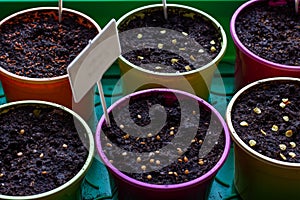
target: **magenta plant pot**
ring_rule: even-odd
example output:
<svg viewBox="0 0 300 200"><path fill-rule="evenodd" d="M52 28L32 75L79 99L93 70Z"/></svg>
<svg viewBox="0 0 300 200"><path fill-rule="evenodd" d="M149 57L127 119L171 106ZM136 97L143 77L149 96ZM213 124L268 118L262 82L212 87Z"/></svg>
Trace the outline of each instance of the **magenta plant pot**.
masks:
<svg viewBox="0 0 300 200"><path fill-rule="evenodd" d="M256 5L258 3L263 1L261 0L250 0L241 5L235 12L232 17L230 23L230 31L235 47L236 51L235 70L235 86L237 90L240 89L248 84L261 79L274 77L281 76L295 77L300 78L300 66L293 66L285 65L269 61L255 54L248 49L239 39L237 35L235 26L237 18L241 12L248 8Z"/></svg>
<svg viewBox="0 0 300 200"><path fill-rule="evenodd" d="M151 184L139 181L126 175L115 167L106 156L103 150L101 142L101 138L104 138L104 134L102 130L102 127L105 122L105 118L103 115L98 124L95 137L98 154L113 176L116 181L118 189L119 199L142 199L146 200L161 199L190 199L206 199L211 187L214 178L218 171L224 163L230 151L230 137L228 128L224 120L217 110L204 100L196 96L186 92L172 89L148 89L142 91L136 92L128 95L122 98L109 107L108 112L111 113L113 109L124 106L124 101L125 101L133 97L142 96L150 96L154 92L164 93L165 92L171 92L178 96L185 98L193 98L202 105L206 109L210 110L217 117L213 118L219 121L225 136L225 147L220 158L215 166L205 174L193 180L184 183L165 185Z"/></svg>

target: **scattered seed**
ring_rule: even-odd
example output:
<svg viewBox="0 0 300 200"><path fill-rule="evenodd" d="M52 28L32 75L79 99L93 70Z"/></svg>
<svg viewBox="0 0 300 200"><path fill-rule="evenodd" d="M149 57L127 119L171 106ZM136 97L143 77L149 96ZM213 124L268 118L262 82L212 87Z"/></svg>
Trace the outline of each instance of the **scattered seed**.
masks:
<svg viewBox="0 0 300 200"><path fill-rule="evenodd" d="M62 146L63 148L67 148L69 146L67 144L63 144Z"/></svg>
<svg viewBox="0 0 300 200"><path fill-rule="evenodd" d="M215 52L216 50L217 49L213 46L211 46L210 50L211 52Z"/></svg>
<svg viewBox="0 0 300 200"><path fill-rule="evenodd" d="M285 103L286 103L290 100L287 98L282 98L282 102Z"/></svg>
<svg viewBox="0 0 300 200"><path fill-rule="evenodd" d="M188 175L189 174L189 170L187 168L184 172L184 174Z"/></svg>
<svg viewBox="0 0 300 200"><path fill-rule="evenodd" d="M180 51L185 51L187 49L183 47L184 48L179 48Z"/></svg>
<svg viewBox="0 0 300 200"><path fill-rule="evenodd" d="M239 125L244 126L248 126L249 124L245 121L243 121L239 123L241 124Z"/></svg>
<svg viewBox="0 0 300 200"><path fill-rule="evenodd" d="M156 137L156 140L160 140L161 138L158 134Z"/></svg>
<svg viewBox="0 0 300 200"><path fill-rule="evenodd" d="M175 173L171 172L168 172L169 175L173 175Z"/></svg>
<svg viewBox="0 0 300 200"><path fill-rule="evenodd" d="M182 149L181 148L177 148L178 155L182 155L183 153Z"/></svg>
<svg viewBox="0 0 300 200"><path fill-rule="evenodd" d="M160 32L161 34L165 34L166 32L166 30L161 30Z"/></svg>
<svg viewBox="0 0 300 200"><path fill-rule="evenodd" d="M196 115L196 111L193 110L192 113L194 115Z"/></svg>
<svg viewBox="0 0 300 200"><path fill-rule="evenodd" d="M180 163L184 162L183 161L183 160L179 158L178 161Z"/></svg>
<svg viewBox="0 0 300 200"><path fill-rule="evenodd" d="M36 182L32 181L29 186L32 187L33 187L35 183Z"/></svg>
<svg viewBox="0 0 300 200"><path fill-rule="evenodd" d="M252 110L257 114L261 114L261 110L257 107L256 107Z"/></svg>
<svg viewBox="0 0 300 200"><path fill-rule="evenodd" d="M42 153L38 156L41 158L45 157L44 156L44 154Z"/></svg>
<svg viewBox="0 0 300 200"><path fill-rule="evenodd" d="M296 143L294 142L293 142L288 143L290 144L292 148L295 148L296 147Z"/></svg>
<svg viewBox="0 0 300 200"><path fill-rule="evenodd" d="M291 137L293 135L293 131L291 130L287 130L285 133L286 138L287 137Z"/></svg>
<svg viewBox="0 0 300 200"><path fill-rule="evenodd" d="M148 137L152 137L152 133L148 133L147 136Z"/></svg>
<svg viewBox="0 0 300 200"><path fill-rule="evenodd" d="M42 171L41 173L42 175L46 175L47 173L47 171Z"/></svg>
<svg viewBox="0 0 300 200"><path fill-rule="evenodd" d="M0 173L0 178L1 178L5 175L3 173Z"/></svg>
<svg viewBox="0 0 300 200"><path fill-rule="evenodd" d="M202 166L203 164L204 166L204 162L203 159L199 159L198 164Z"/></svg>
<svg viewBox="0 0 300 200"><path fill-rule="evenodd" d="M295 158L296 156L297 155L293 152L289 152L289 156L292 156L290 157Z"/></svg>
<svg viewBox="0 0 300 200"><path fill-rule="evenodd" d="M141 157L137 157L136 161L138 162L138 163L142 161Z"/></svg>
<svg viewBox="0 0 300 200"><path fill-rule="evenodd" d="M141 168L144 172L146 170L146 166L144 165L142 165Z"/></svg>
<svg viewBox="0 0 300 200"><path fill-rule="evenodd" d="M174 64L178 62L178 59L174 58L172 58L171 61L172 64Z"/></svg>
<svg viewBox="0 0 300 200"><path fill-rule="evenodd" d="M18 152L17 155L18 156L20 157L24 155L23 154L22 152Z"/></svg>
<svg viewBox="0 0 300 200"><path fill-rule="evenodd" d="M184 32L181 33L185 36L188 36L188 33Z"/></svg>
<svg viewBox="0 0 300 200"><path fill-rule="evenodd" d="M149 161L151 164L155 162L155 160L154 159L150 159Z"/></svg>
<svg viewBox="0 0 300 200"><path fill-rule="evenodd" d="M278 126L277 125L273 125L271 129L271 130L275 132L278 131Z"/></svg>
<svg viewBox="0 0 300 200"><path fill-rule="evenodd" d="M163 44L161 43L159 43L157 47L159 48L157 49L162 49L163 48Z"/></svg>
<svg viewBox="0 0 300 200"><path fill-rule="evenodd" d="M170 131L169 135L170 134L172 137L174 135L174 131Z"/></svg>
<svg viewBox="0 0 300 200"><path fill-rule="evenodd" d="M112 144L111 143L107 143L106 146L108 147L112 147Z"/></svg>
<svg viewBox="0 0 300 200"><path fill-rule="evenodd" d="M22 129L18 132L22 135L26 132L24 131L26 130Z"/></svg>
<svg viewBox="0 0 300 200"><path fill-rule="evenodd" d="M140 144L145 145L146 143L147 142L142 142L144 141L140 142Z"/></svg>
<svg viewBox="0 0 300 200"><path fill-rule="evenodd" d="M199 140L198 143L201 144L203 143L203 140Z"/></svg>
<svg viewBox="0 0 300 200"><path fill-rule="evenodd" d="M266 136L268 134L263 130L261 128L260 132L264 135Z"/></svg>
<svg viewBox="0 0 300 200"><path fill-rule="evenodd" d="M256 141L254 140L250 140L249 143L250 146L252 147L256 145Z"/></svg>
<svg viewBox="0 0 300 200"><path fill-rule="evenodd" d="M138 119L141 119L142 117L139 113L137 116Z"/></svg>
<svg viewBox="0 0 300 200"><path fill-rule="evenodd" d="M109 160L110 163L113 164L113 160Z"/></svg>
<svg viewBox="0 0 300 200"><path fill-rule="evenodd" d="M287 122L289 121L289 117L287 116L283 116L283 120Z"/></svg>
<svg viewBox="0 0 300 200"><path fill-rule="evenodd" d="M199 49L198 52L200 53L204 53L204 50L203 49Z"/></svg>
<svg viewBox="0 0 300 200"><path fill-rule="evenodd" d="M281 158L284 160L286 160L286 158L281 152L280 154Z"/></svg>
<svg viewBox="0 0 300 200"><path fill-rule="evenodd" d="M282 102L278 105L282 108L285 108L286 104Z"/></svg>
<svg viewBox="0 0 300 200"><path fill-rule="evenodd" d="M195 143L196 141L197 140L193 139L192 138L191 143Z"/></svg>
<svg viewBox="0 0 300 200"><path fill-rule="evenodd" d="M161 152L157 150L156 149L155 153L158 154Z"/></svg>
<svg viewBox="0 0 300 200"><path fill-rule="evenodd" d="M279 148L283 151L286 150L286 145L284 144L279 144Z"/></svg>
<svg viewBox="0 0 300 200"><path fill-rule="evenodd" d="M175 130L175 127L170 127L170 130Z"/></svg>
<svg viewBox="0 0 300 200"><path fill-rule="evenodd" d="M160 160L156 160L155 163L158 165L160 165L161 161L160 163Z"/></svg>
<svg viewBox="0 0 300 200"><path fill-rule="evenodd" d="M147 175L147 179L150 180L152 179L152 177L149 173L149 175Z"/></svg>
<svg viewBox="0 0 300 200"><path fill-rule="evenodd" d="M123 152L122 155L123 156L127 156L127 152Z"/></svg>
<svg viewBox="0 0 300 200"><path fill-rule="evenodd" d="M127 140L125 139L129 139L130 136L127 132L127 134L123 136L123 139Z"/></svg>
<svg viewBox="0 0 300 200"><path fill-rule="evenodd" d="M190 55L190 59L193 61L196 61L195 57L192 55Z"/></svg>
<svg viewBox="0 0 300 200"><path fill-rule="evenodd" d="M137 36L138 39L140 39L144 36L143 35L139 33Z"/></svg>
<svg viewBox="0 0 300 200"><path fill-rule="evenodd" d="M138 55L138 59L143 60L144 58L145 57L139 56Z"/></svg>
<svg viewBox="0 0 300 200"><path fill-rule="evenodd" d="M216 44L214 40L211 40L210 43L211 45L215 45Z"/></svg>
<svg viewBox="0 0 300 200"><path fill-rule="evenodd" d="M121 128L119 129L123 129L124 127L124 125L122 123L119 127Z"/></svg>
<svg viewBox="0 0 300 200"><path fill-rule="evenodd" d="M155 69L158 70L162 69L162 67L158 66L156 66Z"/></svg>
<svg viewBox="0 0 300 200"><path fill-rule="evenodd" d="M188 65L186 66L185 67L186 71L191 71L191 67Z"/></svg>
<svg viewBox="0 0 300 200"><path fill-rule="evenodd" d="M173 175L178 176L178 173L176 172L173 173L175 174Z"/></svg>
<svg viewBox="0 0 300 200"><path fill-rule="evenodd" d="M172 42L174 45L178 42L177 41L176 39L173 39Z"/></svg>
<svg viewBox="0 0 300 200"><path fill-rule="evenodd" d="M188 162L188 158L185 156L183 159L183 160L186 164Z"/></svg>

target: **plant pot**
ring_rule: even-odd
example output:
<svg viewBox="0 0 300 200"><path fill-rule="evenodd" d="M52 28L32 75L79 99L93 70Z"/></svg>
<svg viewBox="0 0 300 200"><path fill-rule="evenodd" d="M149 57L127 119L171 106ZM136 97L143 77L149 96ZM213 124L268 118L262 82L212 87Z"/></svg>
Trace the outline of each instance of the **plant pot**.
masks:
<svg viewBox="0 0 300 200"><path fill-rule="evenodd" d="M31 200L35 199L50 200L64 199L68 200L81 199L80 187L84 177L92 162L95 149L93 135L86 122L77 114L73 111L63 106L53 103L35 100L25 100L4 104L0 106L1 125L1 140L7 143L2 143L1 148L1 167L0 174L1 190L0 199L11 200ZM19 113L21 118L17 119L12 117L15 113ZM64 168L54 167L46 163L54 163ZM13 191L3 191L3 189L14 188ZM64 135L64 137L54 136L55 134ZM61 126L60 122L64 122L61 128L53 128ZM7 168L7 163L11 163L11 167ZM56 181L59 186L53 188ZM62 139L67 140L61 145ZM5 148L5 144L10 144L7 148ZM75 174L68 174L71 170ZM78 155L76 160L74 154ZM72 167L76 165L76 170ZM47 132L44 127L47 126ZM59 144L57 147L54 143ZM47 144L46 140L50 140ZM64 182L60 182L63 178ZM68 160L70 158L74 159Z"/></svg>
<svg viewBox="0 0 300 200"><path fill-rule="evenodd" d="M234 145L235 167L234 184L237 191L243 199L281 199L287 197L298 200L300 196L298 192L300 187L298 183L300 179L300 164L297 160L299 155L296 147L298 135L298 118L291 113L296 109L292 106L297 102L300 79L288 77L275 77L256 81L244 87L235 94L229 104L226 113L226 118ZM289 128L292 126L296 128Z"/></svg>
<svg viewBox="0 0 300 200"><path fill-rule="evenodd" d="M288 31L296 34L300 32L297 29L297 23L299 27L299 15L297 16L294 10L294 6L290 6L291 11L288 11L275 6L271 9L278 9L277 11L273 11L273 17L281 16L282 20L276 19L277 22L282 22L283 28L272 26L271 21L271 17L263 17L266 19L258 20L262 15L260 12L257 17L252 17L249 20L249 27L256 27L257 30L252 31L249 30L242 32L237 29L237 22L243 14L248 13L259 5L264 4L268 7L268 1L256 0L252 0L244 3L236 10L231 19L230 24L230 31L236 50L235 73L235 86L237 90L250 83L261 79L281 76L300 77L299 68L299 61L290 61L289 55L296 55L299 59L299 46L296 38L293 45L285 43L288 41L294 42L289 37ZM276 52L275 46L278 48L275 44L268 42L269 38L265 33L271 35L279 34L282 29L286 31L285 35L273 40L273 41L277 41L277 44L281 45L282 50ZM256 42L252 46L247 46L241 38L241 35L256 38ZM284 58L287 62L285 63L269 58L273 51L278 55L280 59ZM289 25L290 21L294 18L295 23L294 27ZM254 47L261 50L260 54L252 50ZM285 49L288 45L292 47L289 50ZM294 4L292 0L289 4ZM266 27L263 27L265 22ZM260 31L258 28L262 27Z"/></svg>
<svg viewBox="0 0 300 200"><path fill-rule="evenodd" d="M192 23L191 21L180 26L185 28L180 31L166 27L169 25L163 20L160 20L165 23L159 28L160 24L156 24L155 27L143 27L145 13L151 15L153 12L156 17L160 16L163 19L163 8L162 4L155 4L138 8L129 12L121 17L117 22L122 50L122 54L118 59L122 76L123 90L124 94L128 94L138 90L159 87L176 89L186 91L196 95L204 99L208 99L212 77L217 66L224 54L227 44L227 39L224 31L222 27L214 18L202 11L188 6L173 4L168 4L168 13L169 19L173 16L177 15L185 19L195 19L194 22L203 21L211 26L210 28L218 33L219 37L207 42L208 44L201 44L195 39L189 36L189 31L186 25ZM158 52L149 54L149 56L158 55L158 57L167 56L159 52L161 50L171 54L177 59L165 58L165 60L154 61L150 60L150 68L145 68L130 60L124 54L134 50L139 50L150 47L151 48L156 48ZM125 31L120 29L124 27L136 19L140 19L139 28L129 29ZM178 67L176 61L180 56L184 61L178 61L185 63L185 69L179 72L171 66ZM218 52L211 59L211 47L220 41ZM142 40L148 38L149 41L154 40L161 44L153 46ZM200 62L199 57L205 55L206 62ZM167 40L168 35L173 35L171 41ZM195 35L203 30L193 30ZM161 69L171 68L171 71L162 71ZM133 44L127 45L127 41L133 41ZM176 28L179 22L173 22ZM214 35L214 34L205 33L202 35ZM147 35L149 32L155 35ZM201 26L194 25L193 28ZM136 57L143 58L144 55ZM207 45L208 49L203 48ZM190 69L191 65L195 68Z"/></svg>
<svg viewBox="0 0 300 200"><path fill-rule="evenodd" d="M119 199L202 199L206 198L210 190L211 184L216 174L224 163L230 150L230 137L224 121L219 113L209 104L197 96L181 91L170 89L148 89L142 91L136 92L126 96L114 103L108 110L110 116L111 128L106 125L105 118L102 116L98 125L95 138L98 152L102 160L112 174L117 183ZM177 120L178 116L176 111L172 110L176 106L178 101L183 112L180 127ZM150 112L151 119L150 125L144 126L137 121L143 121ZM202 133L203 137L199 135L197 122L208 125ZM141 103L144 100L148 102L149 110L145 109L145 104ZM198 148L194 156L191 149L197 149ZM129 144L133 148L128 149L125 144ZM121 131L117 137L115 130ZM119 149L116 141L119 141L121 145ZM190 123L186 123L186 119L191 119ZM205 158L211 157L210 162ZM213 155L212 152L219 152ZM201 118L196 113L200 113ZM135 113L138 109L139 114ZM169 144L160 146L160 144ZM160 110L164 107L164 111ZM206 124L204 120L208 120ZM208 163L212 164L208 167ZM154 147L149 147L153 144Z"/></svg>
<svg viewBox="0 0 300 200"><path fill-rule="evenodd" d="M94 91L92 88L87 94L79 103L75 103L72 97L72 93L66 70L63 75L58 75L46 77L31 77L23 75L18 75L15 73L4 68L4 64L8 62L5 56L11 53L17 54L11 50L7 50L3 53L1 61L4 63L0 65L0 78L8 102L23 100L28 100L32 99L48 101L60 104L73 109L82 116L85 120L89 120L94 115ZM5 25L10 23L13 24L18 18L26 18L26 15L34 15L36 12L36 17L32 17L35 21L48 16L54 16L58 20L58 7L38 7L25 10L13 14L0 21L0 27L4 29ZM70 16L76 17L76 23L83 24L86 29L95 29L95 32L100 32L100 27L94 20L84 14L74 10L63 8L63 17ZM37 54L36 57L40 57L42 61L33 60L33 64L37 64L39 62L46 65L46 60L40 55L42 50L36 52L32 52ZM49 41L45 41L45 48L48 48L48 53L54 54L54 51L56 51L55 47L51 50L52 46L48 47ZM69 62L61 63L59 68L64 66L66 68ZM49 65L61 62L56 58ZM26 44L23 40L17 41L22 45ZM64 44L60 44L61 49L65 48ZM21 58L25 60L29 60L32 58ZM16 46L20 49L15 51L21 52L20 47ZM16 66L24 69L23 66ZM37 28L32 28L38 32ZM34 38L24 40L34 40ZM77 55L71 55L74 57ZM57 58L58 53L56 53Z"/></svg>

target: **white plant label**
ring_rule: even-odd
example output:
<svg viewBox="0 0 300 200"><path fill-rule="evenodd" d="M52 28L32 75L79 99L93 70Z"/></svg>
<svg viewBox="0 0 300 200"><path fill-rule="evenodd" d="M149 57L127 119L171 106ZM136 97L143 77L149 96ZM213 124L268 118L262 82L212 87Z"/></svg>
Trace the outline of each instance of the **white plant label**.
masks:
<svg viewBox="0 0 300 200"><path fill-rule="evenodd" d="M103 75L107 70L120 55L121 54L121 50L119 38L115 19L112 19L104 28L90 43L73 61L68 67L67 70L75 102L79 102L85 95L96 83L100 81ZM103 93L103 91L99 91L99 93Z"/></svg>

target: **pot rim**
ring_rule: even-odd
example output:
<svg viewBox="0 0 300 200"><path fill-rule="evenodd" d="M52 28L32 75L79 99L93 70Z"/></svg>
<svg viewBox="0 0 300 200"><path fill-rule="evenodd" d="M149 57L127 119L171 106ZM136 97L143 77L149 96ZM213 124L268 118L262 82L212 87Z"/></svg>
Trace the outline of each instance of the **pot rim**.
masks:
<svg viewBox="0 0 300 200"><path fill-rule="evenodd" d="M6 70L0 66L0 72L4 74L5 76L10 77L14 79L22 81L26 81L33 82L39 84L44 84L48 82L55 82L59 81L63 79L68 79L68 75L67 73L63 75L49 78L32 78L24 76L17 75L13 73ZM0 21L0 26L8 20L28 12L43 10L57 10L57 13L59 8L57 7L33 7L35 8L31 8L19 11L12 14L8 16ZM95 20L85 14L75 10L67 8L63 8L62 11L66 11L80 16L86 19L93 24L100 34L101 29L99 25L97 24Z"/></svg>
<svg viewBox="0 0 300 200"><path fill-rule="evenodd" d="M156 72L149 70L144 69L130 62L121 55L120 54L119 59L131 67L146 73L149 73L154 75L171 77L182 76L192 74L203 71L211 66L213 66L217 67L217 63L220 62L220 61L225 54L225 51L227 47L227 39L226 34L223 28L219 22L214 18L210 15L201 10L188 6L177 4L168 4L167 6L169 7L183 9L189 10L203 16L211 21L217 29L219 29L222 39L221 45L222 47L218 55L211 61L205 65L200 67L200 68L186 72L178 73L174 73ZM148 5L137 8L128 12L121 17L116 23L117 23L117 27L127 18L134 13L153 8L163 7L163 4L150 4L152 5Z"/></svg>
<svg viewBox="0 0 300 200"><path fill-rule="evenodd" d="M76 182L87 173L87 169L91 166L93 157L94 157L95 146L93 133L87 124L77 113L70 109L64 106L54 103L45 101L35 100L24 100L20 101L17 101L4 104L0 105L0 109L16 106L21 105L31 105L29 104L36 105L45 105L57 108L69 113L81 123L86 132L89 141L88 156L84 164L78 173L72 178L68 181L62 185L52 190L42 193L33 195L25 196L16 196L4 195L0 194L0 199L23 200L35 200L53 195L66 189L74 183Z"/></svg>
<svg viewBox="0 0 300 200"><path fill-rule="evenodd" d="M235 25L235 23L238 17L238 15L246 9L256 4L257 3L264 2L264 0L249 0L241 5L234 13L231 19L230 24L230 33L232 37L234 43L238 48L241 51L245 54L253 59L257 60L259 63L266 64L271 67L276 68L283 68L291 70L300 69L300 65L298 66L288 65L276 63L265 59L255 54L251 51L240 41L236 32Z"/></svg>
<svg viewBox="0 0 300 200"><path fill-rule="evenodd" d="M235 102L240 96L241 94L251 88L263 83L275 81L295 81L300 82L300 78L286 77L275 77L271 78L268 78L259 80L249 84L245 86L236 93L232 98L227 107L226 112L226 120L228 127L229 128L231 137L235 144L239 146L241 149L245 150L245 152L254 158L266 163L270 164L270 165L288 168L296 168L294 167L300 168L300 163L296 163L286 162L274 159L266 156L260 153L259 153L248 146L238 135L233 126L231 116L231 112Z"/></svg>
<svg viewBox="0 0 300 200"><path fill-rule="evenodd" d="M108 168L119 177L120 177L127 182L138 187L143 187L148 189L161 190L178 190L193 186L204 182L208 179L213 177L222 166L226 160L230 150L230 135L229 130L225 121L221 115L214 107L204 100L199 97L194 95L187 92L182 91L173 89L161 88L156 88L150 89L140 91L127 95L116 101L113 105L108 108L108 114L115 108L119 106L122 102L127 100L132 97L153 92L170 92L183 95L197 100L199 102L205 107L210 109L216 116L221 123L224 130L225 140L225 146L222 155L216 164L208 172L201 176L193 180L184 183L164 185L153 184L142 182L130 177L119 171L116 167L111 164L106 156L102 150L101 145L100 139L101 131L101 127L105 120L105 116L103 114L98 124L95 137L96 143L96 147L101 159Z"/></svg>

